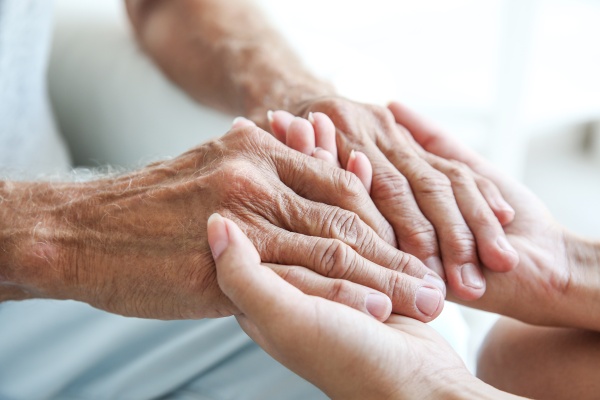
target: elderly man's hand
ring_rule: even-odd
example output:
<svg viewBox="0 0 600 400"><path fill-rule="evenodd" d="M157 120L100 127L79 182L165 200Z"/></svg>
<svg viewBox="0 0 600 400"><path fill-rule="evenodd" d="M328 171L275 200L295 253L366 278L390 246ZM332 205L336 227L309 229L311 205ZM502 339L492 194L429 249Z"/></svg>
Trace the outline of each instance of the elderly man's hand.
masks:
<svg viewBox="0 0 600 400"><path fill-rule="evenodd" d="M3 252L0 258L3 284L23 288L33 297L67 298L85 301L96 307L124 315L169 319L211 317L229 315L237 310L219 289L206 237L206 221L211 213L218 212L239 224L255 244L264 260L278 264L303 266L315 272L295 267L276 267L277 272L305 292L339 301L384 320L392 309L386 296L392 299L393 311L425 321L435 318L443 308L442 293L435 284L444 285L419 260L399 251L381 239L390 228L370 199L361 182L351 173L291 150L257 127L244 127L233 130L225 136L168 161L160 162L126 175L84 183L43 183L7 182L2 187L2 212Z"/></svg>
<svg viewBox="0 0 600 400"><path fill-rule="evenodd" d="M419 258L431 269L447 279L451 291L461 299L470 300L478 298L485 292L485 281L480 268L480 259L490 270L502 272L511 270L518 262L518 256L507 240L501 225L510 222L514 213L493 184L459 163L435 157L426 157L418 151L405 128L397 124L389 110L382 107L356 103L336 96L303 102L290 112L305 116L310 112L322 112L331 118L337 129L337 142L342 166L346 167L351 150L359 150L369 158L373 166L373 175L371 195L377 207L393 228L400 249ZM275 130L274 134L281 139L281 133Z"/></svg>

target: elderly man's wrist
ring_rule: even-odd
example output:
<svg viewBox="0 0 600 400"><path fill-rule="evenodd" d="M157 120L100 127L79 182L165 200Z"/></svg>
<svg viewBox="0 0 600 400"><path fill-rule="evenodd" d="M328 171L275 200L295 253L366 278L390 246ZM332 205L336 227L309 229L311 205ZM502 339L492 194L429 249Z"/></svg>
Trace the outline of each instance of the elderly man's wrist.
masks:
<svg viewBox="0 0 600 400"><path fill-rule="evenodd" d="M65 268L65 254L60 237L65 235L65 229L60 226L60 219L55 212L68 190L67 184L54 184L46 182L2 182L1 195L4 200L0 206L0 239L1 247L0 256L2 291L0 297L4 300L16 300L35 297L44 297L65 298L60 294L64 292L63 279Z"/></svg>

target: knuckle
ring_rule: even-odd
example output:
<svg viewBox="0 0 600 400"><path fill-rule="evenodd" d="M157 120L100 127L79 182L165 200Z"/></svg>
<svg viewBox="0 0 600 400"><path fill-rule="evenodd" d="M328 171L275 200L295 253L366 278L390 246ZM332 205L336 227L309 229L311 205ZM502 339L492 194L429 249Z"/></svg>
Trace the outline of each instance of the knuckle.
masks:
<svg viewBox="0 0 600 400"><path fill-rule="evenodd" d="M392 256L390 268L398 272L404 272L411 263L413 258L407 253L400 251L395 251L395 254Z"/></svg>
<svg viewBox="0 0 600 400"><path fill-rule="evenodd" d="M263 142L273 137L265 131L255 126L246 126L234 129L232 133L241 136L246 139L254 143L258 143Z"/></svg>
<svg viewBox="0 0 600 400"><path fill-rule="evenodd" d="M358 242L364 235L365 230L362 222L359 216L352 212L341 209L337 209L332 215L329 225L329 232L331 237L337 238L346 243L354 244Z"/></svg>
<svg viewBox="0 0 600 400"><path fill-rule="evenodd" d="M485 204L481 204L473 209L472 214L473 212L473 219L472 223L482 226L493 226L497 219L490 208Z"/></svg>
<svg viewBox="0 0 600 400"><path fill-rule="evenodd" d="M451 161L447 169L447 174L453 184L465 184L469 182L474 181L470 169L464 163L456 161Z"/></svg>
<svg viewBox="0 0 600 400"><path fill-rule="evenodd" d="M431 223L423 218L414 223L411 227L408 228L402 238L401 246L404 244L420 250L424 254L434 255L437 249L437 238L435 229Z"/></svg>
<svg viewBox="0 0 600 400"><path fill-rule="evenodd" d="M339 303L348 303L349 299L351 299L354 291L351 283L345 280L341 279L336 279L332 281L330 290L327 296L328 299Z"/></svg>
<svg viewBox="0 0 600 400"><path fill-rule="evenodd" d="M452 190L451 188L452 184L450 179L445 175L440 172L435 170L431 170L420 174L416 178L417 186L422 193L427 194L435 195L446 194L451 194Z"/></svg>
<svg viewBox="0 0 600 400"><path fill-rule="evenodd" d="M297 287L303 288L307 278L305 269L303 267L293 266L287 266L284 268L277 269L277 273L279 274L281 278Z"/></svg>
<svg viewBox="0 0 600 400"><path fill-rule="evenodd" d="M373 178L372 189L372 193L376 195L378 199L385 202L389 202L391 201L397 203L402 202L402 198L408 196L412 196L412 191L409 182L403 175L396 171L390 169L383 172L379 172Z"/></svg>
<svg viewBox="0 0 600 400"><path fill-rule="evenodd" d="M450 235L450 239L448 244L451 251L456 255L460 257L465 257L470 259L476 256L476 248L474 238L472 234L469 229L462 225L460 226L456 226L452 231Z"/></svg>
<svg viewBox="0 0 600 400"><path fill-rule="evenodd" d="M338 169L335 177L334 178L335 188L338 194L346 199L355 200L359 199L366 193L361 181L355 174L345 171L341 169Z"/></svg>
<svg viewBox="0 0 600 400"><path fill-rule="evenodd" d="M321 255L319 260L316 260L316 264L320 264L323 271L322 275L327 277L344 279L346 277L352 275L353 265L353 260L354 258L351 251L344 243L336 239L334 239L329 241Z"/></svg>
<svg viewBox="0 0 600 400"><path fill-rule="evenodd" d="M404 307L412 303L410 300L413 295L408 281L404 275L400 273L394 273L391 279L389 279L389 284L388 293L390 293L394 304L400 303Z"/></svg>

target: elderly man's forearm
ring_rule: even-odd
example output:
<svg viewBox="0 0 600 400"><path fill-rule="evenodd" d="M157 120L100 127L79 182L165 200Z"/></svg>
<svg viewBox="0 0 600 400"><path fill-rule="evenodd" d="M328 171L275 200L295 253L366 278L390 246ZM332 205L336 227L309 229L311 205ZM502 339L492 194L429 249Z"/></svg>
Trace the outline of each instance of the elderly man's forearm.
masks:
<svg viewBox="0 0 600 400"><path fill-rule="evenodd" d="M306 69L278 33L271 28L258 9L248 1L238 0L223 1L217 0L126 0L127 8L138 39L142 47L156 62L165 74L196 100L234 114L257 115L269 109L286 109L304 99L333 94L331 86L316 78Z"/></svg>

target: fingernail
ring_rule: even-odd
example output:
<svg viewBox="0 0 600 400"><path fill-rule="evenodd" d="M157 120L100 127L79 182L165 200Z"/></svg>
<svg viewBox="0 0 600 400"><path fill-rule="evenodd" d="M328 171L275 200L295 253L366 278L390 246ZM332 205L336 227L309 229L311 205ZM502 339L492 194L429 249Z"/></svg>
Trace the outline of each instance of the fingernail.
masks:
<svg viewBox="0 0 600 400"><path fill-rule="evenodd" d="M445 299L446 293L446 286L444 281L439 277L435 275L432 274L428 274L423 277L423 280L434 285L434 286L438 287L443 294Z"/></svg>
<svg viewBox="0 0 600 400"><path fill-rule="evenodd" d="M312 112L309 112L308 117L308 121L312 124L314 125L315 123L314 117Z"/></svg>
<svg viewBox="0 0 600 400"><path fill-rule="evenodd" d="M469 263L463 265L461 269L461 276L463 285L476 289L480 289L484 287L484 281L480 271L474 264Z"/></svg>
<svg viewBox="0 0 600 400"><path fill-rule="evenodd" d="M214 259L217 260L224 250L228 247L229 243L229 237L225 221L218 213L213 213L209 218L207 222L207 226L213 226L212 231L213 233L210 237L209 244Z"/></svg>
<svg viewBox="0 0 600 400"><path fill-rule="evenodd" d="M272 110L268 110L267 112L267 116L269 123L273 123L273 112Z"/></svg>
<svg viewBox="0 0 600 400"><path fill-rule="evenodd" d="M242 121L246 120L247 119L241 116L239 116L237 117L233 120L232 125L234 125L239 122Z"/></svg>
<svg viewBox="0 0 600 400"><path fill-rule="evenodd" d="M433 315L436 311L441 301L443 301L441 293L437 290L423 286L417 291L416 300L416 305L420 312L427 316Z"/></svg>
<svg viewBox="0 0 600 400"><path fill-rule="evenodd" d="M376 293L370 293L366 299L366 307L368 312L374 317L378 319L382 320L387 317L390 312L391 306L391 301L388 296L382 294Z"/></svg>
<svg viewBox="0 0 600 400"><path fill-rule="evenodd" d="M349 157L346 166L346 170L353 172L352 169L354 165L356 158L356 154L354 150L352 150L349 155Z"/></svg>
<svg viewBox="0 0 600 400"><path fill-rule="evenodd" d="M516 255L517 253L515 249L513 247L508 241L506 237L502 236L500 236L497 240L498 245L503 251L514 254Z"/></svg>
<svg viewBox="0 0 600 400"><path fill-rule="evenodd" d="M440 258L436 256L432 256L424 260L423 263L431 270L437 274L441 277L445 277L443 265Z"/></svg>

